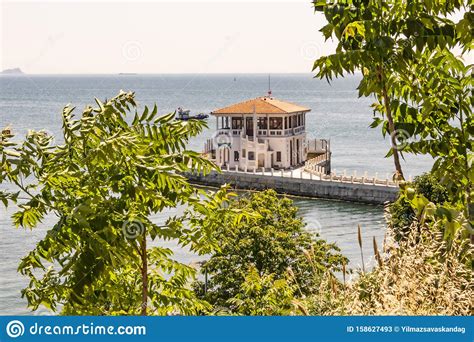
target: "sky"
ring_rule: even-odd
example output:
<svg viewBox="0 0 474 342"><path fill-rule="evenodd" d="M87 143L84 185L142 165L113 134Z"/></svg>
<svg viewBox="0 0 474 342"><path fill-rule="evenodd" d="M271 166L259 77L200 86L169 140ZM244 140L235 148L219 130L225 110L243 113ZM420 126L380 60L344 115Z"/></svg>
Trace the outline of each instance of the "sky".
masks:
<svg viewBox="0 0 474 342"><path fill-rule="evenodd" d="M86 1L78 2L1 0L1 70L18 67L28 74L76 74L143 73L287 73L310 72L315 59L334 50L335 42L324 42L324 38L318 30L326 23L322 14L314 13L311 2L298 0L286 1L265 0L258 1L172 1Z"/></svg>

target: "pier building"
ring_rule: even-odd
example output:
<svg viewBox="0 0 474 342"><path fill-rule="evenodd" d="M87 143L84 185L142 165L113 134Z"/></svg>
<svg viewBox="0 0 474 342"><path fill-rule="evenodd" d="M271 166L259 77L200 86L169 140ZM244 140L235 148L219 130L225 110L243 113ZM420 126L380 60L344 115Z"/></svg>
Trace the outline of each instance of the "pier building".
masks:
<svg viewBox="0 0 474 342"><path fill-rule="evenodd" d="M312 109L303 106L276 99L270 93L266 96L259 97L214 110L211 115L216 118L216 130L212 138L206 142L204 151L210 159L223 169L228 168L249 171L253 170L287 169L303 166L309 155L315 157L322 154L326 154L328 161L330 156L329 143L323 139L307 141L306 132L306 125L307 115Z"/></svg>

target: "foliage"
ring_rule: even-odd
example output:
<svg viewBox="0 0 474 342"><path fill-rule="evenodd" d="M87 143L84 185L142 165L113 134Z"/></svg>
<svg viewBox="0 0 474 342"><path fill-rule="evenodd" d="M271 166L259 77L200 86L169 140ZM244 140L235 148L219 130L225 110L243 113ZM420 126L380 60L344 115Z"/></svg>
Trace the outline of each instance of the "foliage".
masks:
<svg viewBox="0 0 474 342"><path fill-rule="evenodd" d="M220 247L203 265L203 269L210 277L205 294L203 282L195 284L196 291L216 309L226 308L233 312L251 312L261 314L270 310L265 303L270 300L278 292L290 293L290 289L285 288L285 284L298 285L296 296L302 296L313 291L327 272L337 272L346 260L339 252L337 247L313 236L304 229L305 224L297 215L297 209L289 198L279 198L274 190L268 190L260 193L254 193L231 202L230 207L239 212L246 212L249 218L238 223L233 220L225 219L214 235ZM252 299L257 307L262 302L261 308L249 306ZM285 298L282 294L282 305L286 309ZM238 303L243 303L243 308L239 307ZM271 309L276 313L281 311ZM251 274L247 273L250 268Z"/></svg>
<svg viewBox="0 0 474 342"><path fill-rule="evenodd" d="M418 105L415 111L409 107L403 120L415 122L416 128L415 132L416 136L411 138L411 142L407 144L406 151L410 153L431 155L435 160L432 173L445 186L451 203L462 203L465 209L465 216L469 217L469 206L472 202L472 197L474 177L474 169L471 164L474 159L474 118L472 111L474 88L474 80L472 76L472 65L464 65L461 59L455 57L450 51L442 50L431 54L421 56L420 63L407 72L408 76L398 82L399 86L405 86L410 87L410 97Z"/></svg>
<svg viewBox="0 0 474 342"><path fill-rule="evenodd" d="M5 205L13 201L20 209L12 216L15 226L34 229L46 215L54 215L58 218L56 224L48 230L46 235L20 263L18 271L30 278L30 284L21 292L33 310L43 305L55 311L62 309L65 314L193 314L206 308L206 304L196 298L188 285L195 275L195 270L174 260L170 250L159 246L158 240L173 240L199 254L211 253L218 245L212 233L224 212L228 218L230 214L225 208L230 195L223 189L211 194L191 186L181 173L192 170L207 172L215 168L213 164L185 147L189 139L199 133L205 125L200 120L178 121L170 114L158 117L156 105L151 111L146 106L141 114L137 112L134 94L122 92L115 97L102 103L96 99L97 107L86 107L78 120L73 117L74 107L66 106L62 112L64 144L53 144L53 138L42 131L30 131L22 143L16 143L8 132L3 132L0 141L0 183L11 183L19 190L14 192L2 192L0 196ZM185 208L183 215L172 217L160 225L150 219L153 214L179 205ZM127 116L131 110L136 110L132 118Z"/></svg>
<svg viewBox="0 0 474 342"><path fill-rule="evenodd" d="M435 176L430 173L426 173L415 177L413 184L416 193L424 195L428 200L434 203L438 204L442 204L449 200L448 192L445 186L441 184Z"/></svg>
<svg viewBox="0 0 474 342"><path fill-rule="evenodd" d="M388 221L389 225L394 231L394 235L397 240L405 239L413 227L420 227L427 223L435 231L439 231L447 241L448 249L452 245L455 239L468 239L474 237L474 229L466 216L465 209L462 203L451 203L448 190L440 184L436 182L436 178L432 175L426 174L417 178L413 184L405 183L401 184L399 198L394 203L389 205L389 210ZM414 223L419 222L421 226Z"/></svg>
<svg viewBox="0 0 474 342"><path fill-rule="evenodd" d="M411 205L409 200L402 194L396 201L388 205L389 217L388 222L394 230L396 239L399 240L408 233L410 227L416 219L416 214L415 210ZM425 173L420 176L415 177L414 181L410 185L416 193L424 196L429 201L437 205L441 205L448 201L448 193L446 188L430 173Z"/></svg>
<svg viewBox="0 0 474 342"><path fill-rule="evenodd" d="M397 172L402 176L399 158L402 152L431 155L435 160L432 173L447 188L451 204L456 207L461 204L463 216L474 226L474 205L472 200L474 176L473 160L474 132L474 119L472 115L473 89L472 65L466 65L461 57L454 56L451 50L456 47L465 52L472 48L473 19L472 2L431 0L419 2L401 2L350 0L336 1L315 1L315 10L324 12L328 24L320 30L326 38L335 37L338 42L335 54L318 58L313 65L316 75L330 80L334 77L342 76L344 72L353 73L357 70L362 71L362 79L358 87L360 96L375 96L376 101L373 105L375 118L371 128L381 125L383 134L390 133L392 145L388 155L393 155ZM464 10L464 15L456 23L452 18L455 12Z"/></svg>
<svg viewBox="0 0 474 342"><path fill-rule="evenodd" d="M344 72L353 73L357 70L362 71L362 79L359 85L359 94L365 96L375 95L377 102L373 104L374 112L381 115L375 118L372 128L382 123L383 133L388 132L391 136L392 148L389 154L393 154L396 170L402 175L399 159L399 150L403 150L403 146L398 146L407 138L415 133L418 125L424 120L404 120L407 111L416 112L417 107L408 107L409 101L416 101L415 90L422 84L412 80L399 84L400 79L408 80L413 74L410 70L419 63L422 56L430 56L426 59L431 60L433 51L438 49L444 51L459 44L466 50L472 43L472 15L469 11L457 24L446 17L468 5L461 1L392 2L380 1L347 0L338 2L328 1L315 1L315 9L324 13L328 23L320 30L327 39L335 37L338 42L336 53L322 57L315 61L314 68L318 77L326 77L329 81L333 77L342 76ZM428 86L434 91L438 90L434 86L435 80L431 80ZM402 129L404 133L400 136L397 131Z"/></svg>
<svg viewBox="0 0 474 342"><path fill-rule="evenodd" d="M324 283L319 292L309 297L305 303L310 314L338 315L472 315L471 301L474 296L474 288L472 280L472 268L464 262L472 257L472 252L466 239L455 239L451 249L447 247L447 242L439 232L435 232L428 226L415 222L406 240L397 243L389 237L384 247L382 255L378 265L371 271L367 273L360 272L355 279L345 284L330 285L329 282Z"/></svg>
<svg viewBox="0 0 474 342"><path fill-rule="evenodd" d="M228 304L235 309L236 314L249 315L256 315L260 316L269 315L288 315L294 313L294 307L293 302L295 289L286 278L275 279L275 274L266 274L260 275L257 269L252 265L247 272L243 283L241 283L240 290L234 297L228 300Z"/></svg>
<svg viewBox="0 0 474 342"><path fill-rule="evenodd" d="M467 239L473 236L474 232L471 224L468 220L465 215L464 209L460 203L456 204L446 203L442 205L438 205L428 200L424 195L416 193L416 191L407 184L402 184L400 191L400 197L405 198L408 202L414 211L416 216L416 219L422 226L428 223L433 230L441 232L444 237L447 241L449 247L455 242L454 239Z"/></svg>
<svg viewBox="0 0 474 342"><path fill-rule="evenodd" d="M396 239L398 240L402 239L404 235L408 233L409 229L416 218L415 211L411 206L409 202L405 197L402 196L392 203L388 204L388 217L387 222L395 229L396 233Z"/></svg>
<svg viewBox="0 0 474 342"><path fill-rule="evenodd" d="M468 230L471 231L474 223L472 204L472 197L474 177L474 170L472 166L474 141L474 118L472 114L473 84L472 73L472 66L466 66L449 51L441 50L428 55L422 54L420 63L407 70L405 78L401 78L397 85L409 87L410 99L419 104L416 108L408 106L404 120L415 122L417 137L412 137L412 141L406 145L406 152L428 154L436 159L431 173L446 190L448 199L444 209L438 213L446 213L445 221L452 221L450 211L453 207L459 209L464 218L470 220ZM444 236L451 237L454 235L448 232ZM436 204L436 199L426 198ZM446 230L452 229L448 223Z"/></svg>
<svg viewBox="0 0 474 342"><path fill-rule="evenodd" d="M338 1L314 1L315 9L324 13L328 23L321 30L326 39L335 38L338 43L335 53L318 59L314 64L316 75L329 81L333 78L360 71L362 79L358 87L360 96L375 96L374 119L371 127L381 126L383 135L389 132L392 146L387 156L393 155L397 176L403 177L399 160L403 153L428 154L435 160L431 175L421 177L412 184L401 182L400 198L390 207L393 234L400 246L390 248L384 258L378 257L379 266L369 273L362 272L356 280L347 285L322 283L323 290L310 298L310 312L320 314L469 314L469 300L473 295L471 275L472 251L467 237L473 237L474 209L472 200L474 175L473 161L474 121L472 114L473 92L472 65L466 65L461 57L454 56L452 48L460 48L463 53L471 49L474 18L471 1L450 1L432 0L417 2L393 1L342 0ZM463 17L455 23L453 13L463 11Z"/></svg>

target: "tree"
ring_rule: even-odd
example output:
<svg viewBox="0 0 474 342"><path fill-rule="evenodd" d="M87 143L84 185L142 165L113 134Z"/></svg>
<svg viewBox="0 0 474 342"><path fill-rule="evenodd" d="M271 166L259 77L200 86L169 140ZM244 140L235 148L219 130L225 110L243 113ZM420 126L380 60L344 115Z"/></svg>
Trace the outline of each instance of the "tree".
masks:
<svg viewBox="0 0 474 342"><path fill-rule="evenodd" d="M472 76L473 65L464 65L461 58L454 56L452 52L445 49L439 49L433 52L427 52L420 55L420 62L408 69L400 79L397 86L401 88L405 88L410 97L411 103L403 102L399 103L400 112L404 115L403 120L414 127L412 141L406 144L405 150L409 153L431 155L435 161L432 171L433 175L437 178L448 191L450 203L455 206L459 204L462 208L463 216L471 221L471 231L474 224L473 192L474 172L472 165L474 158L474 117L472 113L472 108L474 96L474 80Z"/></svg>
<svg viewBox="0 0 474 342"><path fill-rule="evenodd" d="M134 94L122 92L117 96L104 102L96 99L97 107L87 106L78 120L73 117L74 107L66 106L62 112L64 144L54 145L52 137L43 132L30 131L22 143L15 143L10 132L3 131L0 142L0 183L12 183L18 191L1 191L0 198L4 204L17 203L19 210L12 216L15 226L33 229L47 215L54 215L59 219L39 243L20 263L18 270L30 278L30 284L21 292L34 311L42 304L56 312L62 307L65 314L167 314L171 313L192 314L204 309L206 304L196 298L188 285L195 275L193 268L173 260L171 250L159 246L158 239L173 240L199 254L211 253L217 245L212 233L224 212L229 216L225 204L230 196L225 188L211 194L192 186L181 173L193 170L208 173L215 166L195 152L186 150L187 140L200 132L205 124L201 121L176 121L173 113L158 117L156 105L151 111L146 106L141 114L137 112ZM150 219L153 214L180 205L186 208L182 215L171 217L161 226ZM131 119L127 115L132 109L136 112Z"/></svg>
<svg viewBox="0 0 474 342"><path fill-rule="evenodd" d="M339 41L334 54L322 57L315 61L313 69L318 77L325 77L328 81L335 77L342 76L344 72L353 73L357 70L362 71L362 79L358 87L360 96L375 96L376 101L373 105L374 111L382 117L375 117L372 128L382 123L382 133L389 132L392 145L388 155L393 155L397 177L404 179L400 161L401 153L405 146L405 141L414 133L416 126L411 122L403 120L405 113L400 113L402 100L413 100L409 88L397 86L397 82L406 75L408 69L419 63L421 54L438 49L452 48L459 44L465 49L472 44L472 13L468 13L457 23L447 17L456 11L469 6L467 1L443 1L439 0L399 2L389 1L345 0L341 1L314 1L315 10L324 12L328 24L320 30L327 39L334 37ZM417 86L417 82L411 84Z"/></svg>
<svg viewBox="0 0 474 342"><path fill-rule="evenodd" d="M236 211L247 213L247 219L237 222L230 217L223 220L219 229L215 230L215 238L218 242L219 247L203 265L202 269L210 277L207 285L201 282L194 285L199 296L211 303L215 309L223 308L242 313L257 312L261 314L269 310L267 306L278 293L287 295L294 290L296 297L310 293L316 289L322 277L326 276L328 272L337 272L346 261L334 244L330 244L304 230L305 224L297 214L297 209L289 198L279 198L274 190L268 190L258 193L254 193L231 202L229 207ZM262 303L261 311L256 307L249 304L253 299L254 303ZM273 307L272 312L280 312ZM244 310L239 304L244 305Z"/></svg>
<svg viewBox="0 0 474 342"><path fill-rule="evenodd" d="M472 65L465 65L461 57L454 56L451 50L456 47L465 52L472 48L472 37L474 17L472 3L465 1L448 1L434 0L418 2L393 2L383 1L350 0L334 2L328 1L315 2L315 9L325 13L328 24L321 29L326 38L335 36L339 42L335 54L322 57L313 64L318 77L325 77L329 80L346 72L362 71L362 79L358 87L360 96L375 96L374 113L379 113L382 117L375 117L372 128L382 124L382 133L391 133L392 147L388 155L393 154L397 172L402 176L399 159L402 152L431 155L435 160L432 172L447 188L450 196L448 206L440 206L435 212L437 217L446 222L446 237L457 236L453 227L462 227L474 237L474 213L473 194L474 170L471 163L474 159L473 149L474 121L472 114L473 90ZM423 212L427 203L432 210L433 204L421 195L407 199L417 212ZM468 9L457 23L451 17L455 12Z"/></svg>

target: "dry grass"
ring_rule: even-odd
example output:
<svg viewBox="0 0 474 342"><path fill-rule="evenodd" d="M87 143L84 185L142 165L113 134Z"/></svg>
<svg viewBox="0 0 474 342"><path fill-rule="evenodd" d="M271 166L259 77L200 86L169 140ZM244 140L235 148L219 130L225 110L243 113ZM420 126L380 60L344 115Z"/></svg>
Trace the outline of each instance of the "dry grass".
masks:
<svg viewBox="0 0 474 342"><path fill-rule="evenodd" d="M320 292L306 301L310 314L329 315L473 315L474 286L472 279L472 269L470 263L472 259L472 247L466 239L453 243L448 250L446 243L439 234L431 232L428 228L424 228L420 233L415 225L406 240L397 245L392 238L388 238L384 245L382 254L377 258L379 263L372 271L367 273L359 271L355 279L345 284L338 282L335 287L335 280L329 276L321 286Z"/></svg>

